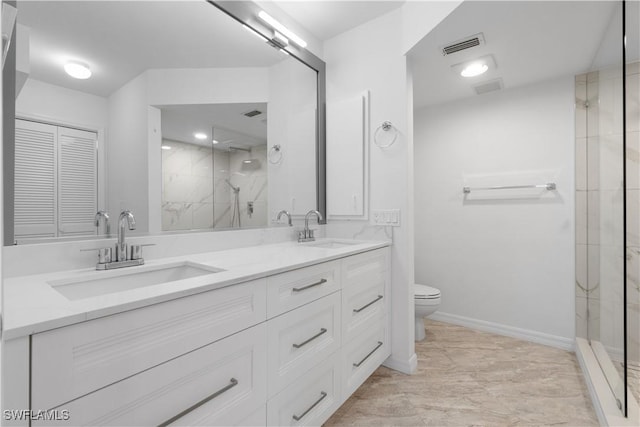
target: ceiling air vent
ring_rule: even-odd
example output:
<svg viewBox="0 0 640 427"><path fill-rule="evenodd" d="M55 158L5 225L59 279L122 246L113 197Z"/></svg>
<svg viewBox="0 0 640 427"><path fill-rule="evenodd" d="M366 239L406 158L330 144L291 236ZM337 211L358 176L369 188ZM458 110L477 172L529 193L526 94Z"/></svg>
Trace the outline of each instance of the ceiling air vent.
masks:
<svg viewBox="0 0 640 427"><path fill-rule="evenodd" d="M482 83L473 87L478 95L490 92L503 89L503 83L501 78Z"/></svg>
<svg viewBox="0 0 640 427"><path fill-rule="evenodd" d="M262 112L258 110L251 110L251 111L243 113L244 116L251 118L259 115L263 113Z"/></svg>
<svg viewBox="0 0 640 427"><path fill-rule="evenodd" d="M448 55L464 50L486 44L482 33L477 34L473 35L457 41L448 45L442 47L442 53L444 56Z"/></svg>

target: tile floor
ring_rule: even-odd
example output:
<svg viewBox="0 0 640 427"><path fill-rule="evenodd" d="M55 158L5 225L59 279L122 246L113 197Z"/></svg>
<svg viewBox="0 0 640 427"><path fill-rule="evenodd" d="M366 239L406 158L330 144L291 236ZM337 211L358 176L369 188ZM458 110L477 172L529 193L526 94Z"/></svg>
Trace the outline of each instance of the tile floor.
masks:
<svg viewBox="0 0 640 427"><path fill-rule="evenodd" d="M512 338L477 331L453 325L427 320L427 339L415 345L418 358L418 374L408 376L383 367L379 368L327 422L326 426L360 425L365 426L486 426L508 425L519 426L542 425L597 426L598 422L575 355L569 352Z"/></svg>

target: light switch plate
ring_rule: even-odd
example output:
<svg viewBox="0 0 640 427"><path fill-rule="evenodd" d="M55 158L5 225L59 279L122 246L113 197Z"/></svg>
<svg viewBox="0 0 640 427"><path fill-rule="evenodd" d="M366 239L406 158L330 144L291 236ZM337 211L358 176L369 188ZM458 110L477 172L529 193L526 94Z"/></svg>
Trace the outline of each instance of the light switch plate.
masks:
<svg viewBox="0 0 640 427"><path fill-rule="evenodd" d="M371 217L371 223L376 225L391 226L400 226L400 209L373 209Z"/></svg>

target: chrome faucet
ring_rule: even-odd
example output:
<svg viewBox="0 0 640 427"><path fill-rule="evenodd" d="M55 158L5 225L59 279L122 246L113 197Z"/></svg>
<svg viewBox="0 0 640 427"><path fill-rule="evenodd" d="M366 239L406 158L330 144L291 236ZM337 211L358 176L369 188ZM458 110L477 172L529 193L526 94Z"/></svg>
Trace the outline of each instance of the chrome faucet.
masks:
<svg viewBox="0 0 640 427"><path fill-rule="evenodd" d="M100 210L95 214L94 221L95 226L99 229L100 226L101 219L104 220L105 228L105 233L108 237L110 234L110 224L109 219L110 219L109 215L106 211L102 210Z"/></svg>
<svg viewBox="0 0 640 427"><path fill-rule="evenodd" d="M129 230L135 230L136 226L135 219L133 215L129 210L125 210L120 214L118 222L118 230L116 252L116 261L120 262L122 261L126 261L128 257L128 246L125 242L125 222L126 220Z"/></svg>
<svg viewBox="0 0 640 427"><path fill-rule="evenodd" d="M292 219L291 215L288 211L284 210L281 210L277 215L276 221L278 221L280 220L282 215L286 215L288 219L288 225L290 226L294 225L292 223Z"/></svg>
<svg viewBox="0 0 640 427"><path fill-rule="evenodd" d="M299 231L298 236L298 242L307 242L315 240L314 234L314 230L309 229L309 219L311 215L316 215L318 223L323 219L322 214L317 210L310 210L305 216L305 228L301 231Z"/></svg>

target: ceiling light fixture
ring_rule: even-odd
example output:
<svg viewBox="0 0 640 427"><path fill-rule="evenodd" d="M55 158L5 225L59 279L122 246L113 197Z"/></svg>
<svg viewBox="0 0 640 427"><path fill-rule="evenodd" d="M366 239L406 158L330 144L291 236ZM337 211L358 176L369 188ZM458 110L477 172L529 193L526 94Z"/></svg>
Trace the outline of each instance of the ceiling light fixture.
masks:
<svg viewBox="0 0 640 427"><path fill-rule="evenodd" d="M258 17L274 29L283 34L283 35L302 48L306 48L307 44L304 40L291 31L285 26L276 20L264 11L259 11Z"/></svg>
<svg viewBox="0 0 640 427"><path fill-rule="evenodd" d="M91 77L92 73L88 66L79 62L72 61L65 63L64 68L65 72L72 77L78 79L87 79Z"/></svg>
<svg viewBox="0 0 640 427"><path fill-rule="evenodd" d="M207 138L207 135L204 133L194 133L194 136L196 139L203 140Z"/></svg>
<svg viewBox="0 0 640 427"><path fill-rule="evenodd" d="M474 77L482 74L487 71L489 67L486 63L480 61L476 61L466 65L464 69L459 74L464 77Z"/></svg>
<svg viewBox="0 0 640 427"><path fill-rule="evenodd" d="M452 71L461 76L467 78L475 77L485 73L489 70L498 68L492 54L484 56L460 63L451 66Z"/></svg>

